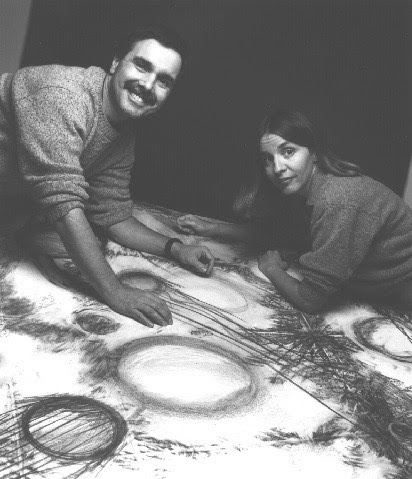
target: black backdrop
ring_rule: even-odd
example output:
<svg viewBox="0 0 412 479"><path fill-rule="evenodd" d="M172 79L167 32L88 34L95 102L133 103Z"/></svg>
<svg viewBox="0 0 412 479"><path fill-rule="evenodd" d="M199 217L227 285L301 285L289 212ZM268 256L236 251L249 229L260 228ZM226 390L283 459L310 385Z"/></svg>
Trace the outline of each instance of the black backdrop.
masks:
<svg viewBox="0 0 412 479"><path fill-rule="evenodd" d="M137 127L136 165L133 172L132 189L135 198L180 210L224 218L230 215L232 200L237 191L243 166L253 153L255 131L268 103L304 107L327 127L330 145L343 157L361 165L365 173L381 181L402 196L411 153L411 105L410 98L412 46L410 36L412 4L410 0L70 0L33 0L22 66L52 63L86 66L94 64L107 68L111 61L113 40L139 23L162 23L178 30L190 45L191 57L186 71L164 110L157 116L139 123Z"/></svg>

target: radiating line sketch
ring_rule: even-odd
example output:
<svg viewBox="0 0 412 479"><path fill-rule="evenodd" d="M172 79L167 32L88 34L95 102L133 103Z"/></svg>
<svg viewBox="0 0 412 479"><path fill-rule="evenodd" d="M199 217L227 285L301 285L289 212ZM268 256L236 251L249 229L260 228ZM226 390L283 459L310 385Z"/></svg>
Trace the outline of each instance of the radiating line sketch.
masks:
<svg viewBox="0 0 412 479"><path fill-rule="evenodd" d="M211 278L202 278L182 269L170 260L132 251L110 242L105 255L121 280L130 286L160 294L172 311L174 322L172 326L149 329L119 315L101 303L68 260L47 261L39 257L34 265L25 259L9 267L1 280L3 293L0 344L0 408L4 412L0 440L11 452L1 456L3 477L63 478L90 477L128 479L137 475L147 478L244 478L274 470L280 477L305 478L405 479L412 477L412 349L411 314L386 307L343 299L324 315L306 315L289 305L257 271L253 253L244 246L219 243L197 237L181 237L185 241L206 243L219 259ZM136 208L136 216L154 228L174 237L173 223L176 213L147 206ZM52 285L38 272L53 279Z"/></svg>

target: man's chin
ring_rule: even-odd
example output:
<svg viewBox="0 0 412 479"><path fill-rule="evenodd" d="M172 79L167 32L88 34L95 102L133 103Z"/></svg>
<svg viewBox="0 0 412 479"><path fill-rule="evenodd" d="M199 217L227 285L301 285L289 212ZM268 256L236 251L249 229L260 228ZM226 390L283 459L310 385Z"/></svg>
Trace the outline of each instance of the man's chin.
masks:
<svg viewBox="0 0 412 479"><path fill-rule="evenodd" d="M157 112L158 108L147 107L142 109L137 113L136 118L142 118L153 115L154 114Z"/></svg>

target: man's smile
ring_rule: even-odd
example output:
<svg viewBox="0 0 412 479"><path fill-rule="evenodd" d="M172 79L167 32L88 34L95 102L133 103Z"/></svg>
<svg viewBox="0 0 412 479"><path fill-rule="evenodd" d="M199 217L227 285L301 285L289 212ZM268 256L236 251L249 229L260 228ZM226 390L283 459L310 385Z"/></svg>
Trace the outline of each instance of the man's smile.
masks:
<svg viewBox="0 0 412 479"><path fill-rule="evenodd" d="M129 93L133 101L140 106L144 106L146 105L151 107L156 105L156 100L152 92L147 90L143 88L135 82L125 82L125 88Z"/></svg>

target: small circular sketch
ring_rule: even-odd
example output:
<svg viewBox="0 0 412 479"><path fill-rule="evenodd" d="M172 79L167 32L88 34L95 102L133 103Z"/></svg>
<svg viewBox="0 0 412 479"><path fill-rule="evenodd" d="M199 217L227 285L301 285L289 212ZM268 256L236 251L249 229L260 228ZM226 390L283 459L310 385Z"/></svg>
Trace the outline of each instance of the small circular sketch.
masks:
<svg viewBox="0 0 412 479"><path fill-rule="evenodd" d="M82 311L76 315L75 322L85 331L93 334L100 335L104 335L109 334L119 329L120 324L116 322L109 317L101 313L90 310Z"/></svg>
<svg viewBox="0 0 412 479"><path fill-rule="evenodd" d="M122 351L118 365L118 374L121 382L131 394L145 403L145 407L176 412L210 414L232 413L247 407L254 398L257 390L255 378L247 366L235 355L216 346L201 340L176 336L160 336L143 338L129 343Z"/></svg>
<svg viewBox="0 0 412 479"><path fill-rule="evenodd" d="M402 442L407 441L412 441L412 427L409 425L405 423L401 422L392 422L388 427L389 430L393 437L395 437L398 441Z"/></svg>
<svg viewBox="0 0 412 479"><path fill-rule="evenodd" d="M38 450L47 455L56 458L75 462L82 461L91 461L102 460L111 454L121 443L127 432L126 422L119 413L112 408L101 402L93 399L81 396L62 395L38 400L23 413L21 420L23 435L28 442Z"/></svg>
<svg viewBox="0 0 412 479"><path fill-rule="evenodd" d="M391 319L382 317L373 317L354 324L354 332L357 339L362 345L369 349L376 351L394 359L405 362L412 362L412 327L406 323L398 324L394 323Z"/></svg>
<svg viewBox="0 0 412 479"><path fill-rule="evenodd" d="M118 274L119 280L124 284L137 289L157 293L163 292L166 288L164 282L159 278L146 272L134 271L123 271Z"/></svg>

